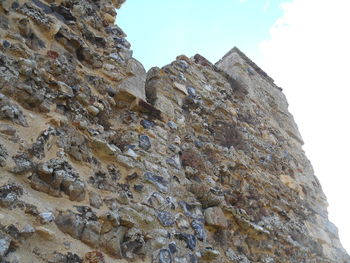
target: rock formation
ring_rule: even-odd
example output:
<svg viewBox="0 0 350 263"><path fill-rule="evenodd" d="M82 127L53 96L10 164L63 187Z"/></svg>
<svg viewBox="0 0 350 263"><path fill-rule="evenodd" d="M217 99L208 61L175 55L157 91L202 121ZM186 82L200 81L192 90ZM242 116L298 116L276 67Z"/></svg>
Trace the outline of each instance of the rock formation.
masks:
<svg viewBox="0 0 350 263"><path fill-rule="evenodd" d="M320 185L302 149L302 140L281 89L274 84L272 79L236 47L215 65L199 55L193 57L179 56L174 62L161 68L153 68L146 73L141 63L134 59L124 32L115 23L116 10L125 1L95 0L1 0L0 8L0 261L14 263L48 262L53 263L151 262L164 263L228 262L253 263L349 263L350 259L339 242L337 229L327 218L327 202Z"/></svg>

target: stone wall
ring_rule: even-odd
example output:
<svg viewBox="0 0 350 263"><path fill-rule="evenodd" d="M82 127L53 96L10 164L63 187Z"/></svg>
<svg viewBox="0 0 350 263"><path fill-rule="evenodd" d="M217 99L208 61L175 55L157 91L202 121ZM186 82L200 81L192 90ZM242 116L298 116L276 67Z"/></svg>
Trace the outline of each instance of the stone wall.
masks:
<svg viewBox="0 0 350 263"><path fill-rule="evenodd" d="M235 47L215 65L199 55L193 57L179 56L174 62L161 68L153 68L146 73L141 63L134 59L124 32L115 24L116 10L124 1L65 0L27 1L3 0L0 6L0 262L48 262L52 263L153 262L162 263L231 262L256 263L301 262L348 263L350 259L340 244L336 227L327 218L327 202L320 185L302 149L303 142L291 115L284 95L271 78Z"/></svg>

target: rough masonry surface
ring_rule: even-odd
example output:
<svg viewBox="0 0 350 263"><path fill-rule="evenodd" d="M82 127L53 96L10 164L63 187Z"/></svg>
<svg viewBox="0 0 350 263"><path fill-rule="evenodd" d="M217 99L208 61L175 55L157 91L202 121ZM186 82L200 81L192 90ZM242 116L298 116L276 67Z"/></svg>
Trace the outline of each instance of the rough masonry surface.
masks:
<svg viewBox="0 0 350 263"><path fill-rule="evenodd" d="M162 68L155 67L146 72L141 63L134 59L125 32L115 24L116 10L125 1L91 0L1 0L0 6L0 262L19 263L94 263L127 262L180 263L210 262L215 263L350 263L349 257L339 242L337 228L328 220L326 199L302 148L303 142L281 89L274 84L273 80L238 49L234 48L214 65L199 54L189 58L183 55Z"/></svg>

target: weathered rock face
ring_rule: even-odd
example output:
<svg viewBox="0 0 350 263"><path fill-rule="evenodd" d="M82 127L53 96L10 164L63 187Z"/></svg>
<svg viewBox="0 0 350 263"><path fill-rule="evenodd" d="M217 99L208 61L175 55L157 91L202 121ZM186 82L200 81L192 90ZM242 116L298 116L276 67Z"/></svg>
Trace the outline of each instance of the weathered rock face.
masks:
<svg viewBox="0 0 350 263"><path fill-rule="evenodd" d="M164 263L227 262L298 263L302 262L349 263L350 259L340 244L336 227L328 221L325 196L302 149L302 140L282 92L265 73L235 47L215 66L200 55L189 58L182 56L163 68L153 68L147 73L139 62L134 59L124 32L115 23L116 10L124 1L93 0L27 1L4 0L0 5L0 262L92 263L97 262L155 262Z"/></svg>

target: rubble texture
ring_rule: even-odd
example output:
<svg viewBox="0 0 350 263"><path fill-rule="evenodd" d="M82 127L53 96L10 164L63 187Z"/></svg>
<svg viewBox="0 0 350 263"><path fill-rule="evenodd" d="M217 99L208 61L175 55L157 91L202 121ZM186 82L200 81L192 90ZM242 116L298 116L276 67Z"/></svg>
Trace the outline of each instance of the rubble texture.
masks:
<svg viewBox="0 0 350 263"><path fill-rule="evenodd" d="M271 78L235 47L215 65L199 55L193 57L179 56L174 62L161 68L152 68L146 73L141 63L134 59L124 32L115 24L116 12L124 0L31 0L2 0L0 7L0 261L14 263L46 262L53 263L151 262L158 263L234 262L239 263L349 263L350 259L340 244L337 229L328 219L326 198L302 149L302 140L281 89L276 86Z"/></svg>

